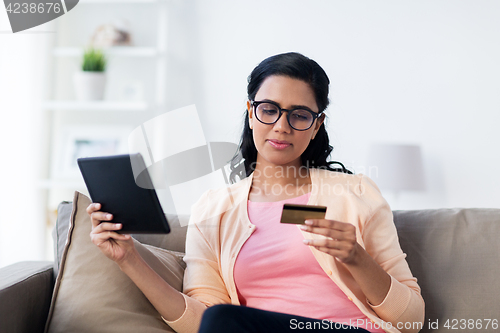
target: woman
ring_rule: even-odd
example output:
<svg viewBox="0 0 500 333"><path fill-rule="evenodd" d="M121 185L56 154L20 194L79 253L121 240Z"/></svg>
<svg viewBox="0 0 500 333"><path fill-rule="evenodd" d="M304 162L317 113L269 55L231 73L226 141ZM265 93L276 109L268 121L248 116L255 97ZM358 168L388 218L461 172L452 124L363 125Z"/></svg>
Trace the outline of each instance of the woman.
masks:
<svg viewBox="0 0 500 333"><path fill-rule="evenodd" d="M227 189L212 190L203 195L193 209L186 244L184 292L179 293L158 276L138 255L129 236L116 233L122 226L109 223L113 216L100 210L100 204L91 204L87 211L91 216L93 227L91 240L132 279L172 328L179 332L197 331L203 314L200 332L222 332L224 327L228 332L274 332L289 329L342 329L338 323L366 329L371 332L417 332L424 318L424 305L416 279L412 276L399 245L391 211L375 184L365 176L334 171L326 160L331 151L324 123L324 111L328 104L328 76L316 62L297 53L288 53L270 57L258 65L249 76L247 110L240 149L245 162L232 164L246 167L241 173L245 178ZM302 226L279 224L283 203L319 205L328 206L325 219L309 220Z"/></svg>

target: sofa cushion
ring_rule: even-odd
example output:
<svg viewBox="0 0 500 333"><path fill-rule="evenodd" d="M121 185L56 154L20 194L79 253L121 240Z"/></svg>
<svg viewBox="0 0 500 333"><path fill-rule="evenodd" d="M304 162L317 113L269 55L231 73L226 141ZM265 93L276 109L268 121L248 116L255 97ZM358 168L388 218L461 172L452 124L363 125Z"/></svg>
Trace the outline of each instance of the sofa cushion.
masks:
<svg viewBox="0 0 500 333"><path fill-rule="evenodd" d="M48 261L34 262L29 261L27 262L19 262L9 266L5 267L0 270L0 332L33 333L39 333L43 331L50 305L50 298L53 285L53 263Z"/></svg>
<svg viewBox="0 0 500 333"><path fill-rule="evenodd" d="M482 331L490 331L492 323L489 324L489 330L484 330L488 319L499 319L500 305L497 298L500 287L500 241L500 209L439 209L435 210L394 211L394 219L403 251L407 254L407 260L414 276L418 279L426 306L426 323L422 332L430 332L429 323L437 323L440 330L446 330L445 324L447 320L451 328L456 323L455 329L460 329L464 319L468 325L474 321L474 325L466 327L478 328L478 320L482 320Z"/></svg>
<svg viewBox="0 0 500 333"><path fill-rule="evenodd" d="M80 193L76 192L74 198L69 230L55 287L45 332L55 333L61 332L174 332L164 323L160 315L143 294L112 260L108 259L90 240L91 224L86 209L91 202L89 198ZM147 263L164 279L177 290L182 290L182 279L185 266L181 254L139 243L135 241L136 248Z"/></svg>

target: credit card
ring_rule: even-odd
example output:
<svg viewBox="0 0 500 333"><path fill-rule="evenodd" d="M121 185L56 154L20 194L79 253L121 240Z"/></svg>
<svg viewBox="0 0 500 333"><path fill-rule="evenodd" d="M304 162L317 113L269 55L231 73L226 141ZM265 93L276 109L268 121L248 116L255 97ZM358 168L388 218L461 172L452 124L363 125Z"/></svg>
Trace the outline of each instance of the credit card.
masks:
<svg viewBox="0 0 500 333"><path fill-rule="evenodd" d="M327 206L306 205L288 204L284 204L284 205L280 222L282 223L297 224L304 224L306 219L324 219L326 212Z"/></svg>

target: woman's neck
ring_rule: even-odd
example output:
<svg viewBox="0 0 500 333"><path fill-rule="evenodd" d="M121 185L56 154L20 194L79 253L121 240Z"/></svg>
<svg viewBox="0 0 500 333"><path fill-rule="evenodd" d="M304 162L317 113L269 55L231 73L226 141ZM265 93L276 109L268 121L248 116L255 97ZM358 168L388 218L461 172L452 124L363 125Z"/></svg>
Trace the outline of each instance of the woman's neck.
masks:
<svg viewBox="0 0 500 333"><path fill-rule="evenodd" d="M249 200L254 201L279 201L303 195L311 191L311 181L308 168L300 165L273 165L261 163L257 163L256 167L253 174L252 184L249 195Z"/></svg>

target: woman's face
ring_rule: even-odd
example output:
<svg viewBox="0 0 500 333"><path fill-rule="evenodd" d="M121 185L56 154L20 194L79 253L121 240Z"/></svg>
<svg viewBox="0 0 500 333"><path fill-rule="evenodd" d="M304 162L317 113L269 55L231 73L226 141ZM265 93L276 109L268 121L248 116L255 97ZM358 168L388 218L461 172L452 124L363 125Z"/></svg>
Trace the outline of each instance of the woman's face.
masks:
<svg viewBox="0 0 500 333"><path fill-rule="evenodd" d="M248 100L247 105L249 112L249 125L253 132L253 139L258 152L257 161L259 164L270 165L293 166L300 167L301 163L300 157L317 133L324 119L324 116L317 118L309 129L304 131L297 131L290 127L287 120L287 112L284 112L277 122L271 125L262 123L255 118L254 109ZM305 107L317 113L318 109L313 91L309 84L303 81L285 76L272 75L264 80L255 97L255 101L271 101L276 103L283 109L293 109L301 107Z"/></svg>

